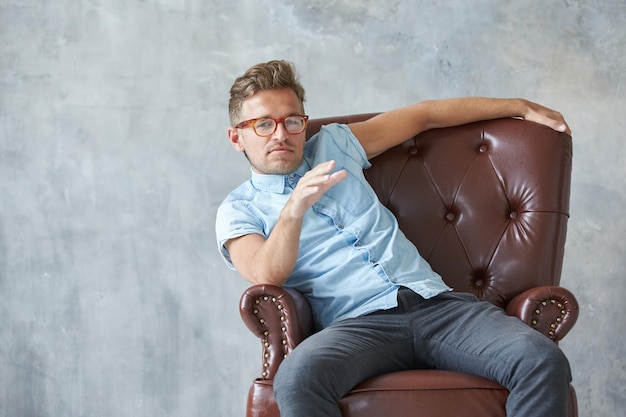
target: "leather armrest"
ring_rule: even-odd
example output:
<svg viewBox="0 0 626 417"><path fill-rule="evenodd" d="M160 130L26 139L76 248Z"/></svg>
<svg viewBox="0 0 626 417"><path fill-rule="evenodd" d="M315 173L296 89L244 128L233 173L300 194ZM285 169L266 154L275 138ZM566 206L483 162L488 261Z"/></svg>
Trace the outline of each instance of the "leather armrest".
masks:
<svg viewBox="0 0 626 417"><path fill-rule="evenodd" d="M271 285L254 285L246 290L243 294L240 301L240 313L245 325L262 341L262 379L272 379L284 357L303 340L315 331L310 306L303 295L294 290Z"/></svg>
<svg viewBox="0 0 626 417"><path fill-rule="evenodd" d="M579 314L579 305L574 295L568 290L562 287L556 286L541 286L529 289L513 298L507 306L506 309L507 314L516 316L529 325L547 336L557 343L569 332L576 322Z"/></svg>

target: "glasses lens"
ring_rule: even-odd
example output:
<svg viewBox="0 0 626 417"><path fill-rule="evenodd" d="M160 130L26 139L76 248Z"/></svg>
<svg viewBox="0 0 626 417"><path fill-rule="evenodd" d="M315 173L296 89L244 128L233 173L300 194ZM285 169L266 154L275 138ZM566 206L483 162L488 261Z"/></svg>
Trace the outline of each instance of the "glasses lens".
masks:
<svg viewBox="0 0 626 417"><path fill-rule="evenodd" d="M259 136L266 136L271 135L274 131L276 126L276 122L272 119L267 118L263 119L258 119L254 125L254 129Z"/></svg>
<svg viewBox="0 0 626 417"><path fill-rule="evenodd" d="M284 123L286 130L290 133L294 134L301 133L305 128L305 121L304 117L300 116L292 116L285 118Z"/></svg>

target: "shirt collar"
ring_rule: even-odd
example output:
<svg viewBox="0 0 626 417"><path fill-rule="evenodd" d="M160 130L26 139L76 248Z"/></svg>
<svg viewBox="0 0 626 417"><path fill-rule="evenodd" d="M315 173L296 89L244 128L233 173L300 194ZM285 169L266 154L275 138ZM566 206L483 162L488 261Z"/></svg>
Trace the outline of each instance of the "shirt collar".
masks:
<svg viewBox="0 0 626 417"><path fill-rule="evenodd" d="M271 174L260 174L251 169L251 180L254 187L259 190L268 192L281 194L284 193L286 187L294 188L299 180L310 168L307 161L305 159L297 170L290 174L285 175Z"/></svg>
<svg viewBox="0 0 626 417"><path fill-rule="evenodd" d="M253 186L257 189L264 191L281 194L284 192L285 184L287 180L287 175L283 175L261 174L251 170L251 179Z"/></svg>

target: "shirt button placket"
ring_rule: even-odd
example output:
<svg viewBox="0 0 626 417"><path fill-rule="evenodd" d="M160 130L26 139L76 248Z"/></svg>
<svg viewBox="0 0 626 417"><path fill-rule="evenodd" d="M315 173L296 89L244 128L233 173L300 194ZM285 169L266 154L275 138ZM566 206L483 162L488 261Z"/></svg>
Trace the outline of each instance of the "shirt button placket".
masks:
<svg viewBox="0 0 626 417"><path fill-rule="evenodd" d="M294 174L290 174L287 178L287 181L289 185L292 189L295 189L296 183L295 179L295 175Z"/></svg>

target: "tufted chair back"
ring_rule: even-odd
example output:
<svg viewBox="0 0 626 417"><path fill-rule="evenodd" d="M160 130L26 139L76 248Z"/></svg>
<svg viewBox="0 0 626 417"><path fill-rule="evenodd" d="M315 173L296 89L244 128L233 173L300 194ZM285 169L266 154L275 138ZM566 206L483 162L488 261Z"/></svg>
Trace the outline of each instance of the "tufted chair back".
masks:
<svg viewBox="0 0 626 417"><path fill-rule="evenodd" d="M546 127L514 119L502 119L475 123L458 127L428 131L373 159L371 168L365 171L366 177L377 193L381 202L395 214L401 229L417 247L421 254L455 291L470 292L503 308L514 296L529 288L544 285L558 285L560 278L569 209L572 139L563 134L555 141L555 132ZM311 136L321 125L338 119L330 118L312 121L307 132ZM370 118L371 113L344 118L350 122Z"/></svg>
<svg viewBox="0 0 626 417"><path fill-rule="evenodd" d="M578 304L573 294L559 286L569 209L572 144L571 137L535 123L514 119L501 119L427 131L376 157L365 174L383 204L395 214L402 230L417 247L421 254L455 291L470 292L499 306L557 342L573 327L578 315ZM453 415L505 416L504 406L508 392L497 384L470 375L434 370L409 370L379 376L363 382L340 401L344 417L409 416L447 417ZM283 358L314 330L309 307L304 297L292 290L266 285L250 287L241 297L240 311L245 324L262 342L261 377L254 381L249 393L247 417L279 417L273 398L272 379ZM335 122L350 123L365 120L375 114L310 120L307 130L308 138L316 133L322 125ZM572 386L568 415L577 417L576 395Z"/></svg>

